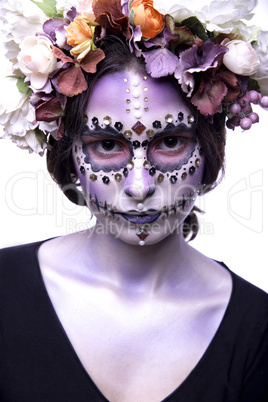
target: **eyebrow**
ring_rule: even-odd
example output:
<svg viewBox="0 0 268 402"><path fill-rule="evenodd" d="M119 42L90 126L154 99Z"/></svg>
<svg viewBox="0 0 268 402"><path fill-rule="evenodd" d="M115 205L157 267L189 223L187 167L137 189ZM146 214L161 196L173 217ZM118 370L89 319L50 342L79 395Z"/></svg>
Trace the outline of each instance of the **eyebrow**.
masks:
<svg viewBox="0 0 268 402"><path fill-rule="evenodd" d="M159 138L168 134L177 134L183 132L187 132L191 134L194 136L196 132L196 130L192 128L188 127L183 123L181 123L177 126L171 123L169 123L162 131L155 134L151 141Z"/></svg>
<svg viewBox="0 0 268 402"><path fill-rule="evenodd" d="M91 129L86 125L85 125L82 131L82 133L81 137L85 137L90 135L91 137L102 138L107 138L108 135L110 138L119 139L126 141L127 141L123 134L120 133L111 127L108 126L104 128L102 128L98 126L93 130L89 130Z"/></svg>

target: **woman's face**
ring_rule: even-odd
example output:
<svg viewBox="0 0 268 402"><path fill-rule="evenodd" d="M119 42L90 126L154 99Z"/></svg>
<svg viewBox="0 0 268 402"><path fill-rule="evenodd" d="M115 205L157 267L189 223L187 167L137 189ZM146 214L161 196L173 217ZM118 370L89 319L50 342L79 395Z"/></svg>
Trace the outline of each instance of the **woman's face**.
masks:
<svg viewBox="0 0 268 402"><path fill-rule="evenodd" d="M83 133L73 144L73 156L81 184L89 207L103 225L103 230L130 244L153 244L159 242L180 226L193 206L202 177L204 162L202 151L196 137L194 119L181 97L176 87L166 80L156 80L133 71L110 74L102 77L94 87L87 109Z"/></svg>

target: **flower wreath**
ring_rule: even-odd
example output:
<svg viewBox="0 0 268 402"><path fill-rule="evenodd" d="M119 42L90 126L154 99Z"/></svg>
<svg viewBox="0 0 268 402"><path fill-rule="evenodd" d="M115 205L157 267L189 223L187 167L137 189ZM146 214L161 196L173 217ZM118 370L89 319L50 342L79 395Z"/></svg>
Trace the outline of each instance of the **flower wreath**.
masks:
<svg viewBox="0 0 268 402"><path fill-rule="evenodd" d="M264 63L267 56L268 32L261 31L255 26L248 27L242 20L250 19L257 0L250 2L243 0L223 0L225 14L219 13L219 1L214 0L199 11L188 10L188 0L181 0L179 5L172 1L156 0L73 0L43 0L43 2L31 0L2 0L1 34L7 51L6 55L11 73L4 79L8 81L9 100L3 99L0 106L0 122L4 127L4 137L10 137L19 147L42 154L47 146L48 134L60 139L64 132L63 119L67 98L79 95L88 88L83 72L95 73L99 62L106 57L100 46L104 35L116 35L127 43L131 52L145 60L147 73L155 79L173 74L188 98L201 114L212 120L215 113L224 111L227 117L226 126L232 129L240 125L245 131L259 120L258 114L252 111L252 103L268 108L268 63Z"/></svg>

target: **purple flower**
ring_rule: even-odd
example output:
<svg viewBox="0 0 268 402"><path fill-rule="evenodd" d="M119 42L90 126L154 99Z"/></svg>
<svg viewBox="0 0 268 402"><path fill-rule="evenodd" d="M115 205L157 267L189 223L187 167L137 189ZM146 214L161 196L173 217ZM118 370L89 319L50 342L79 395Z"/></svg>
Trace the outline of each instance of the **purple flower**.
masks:
<svg viewBox="0 0 268 402"><path fill-rule="evenodd" d="M69 22L67 19L57 18L47 20L44 24L43 27L44 32L50 37L54 45L58 45L61 48L68 50L72 49L71 48L67 43L65 34L66 32L64 28L64 26L68 26Z"/></svg>
<svg viewBox="0 0 268 402"><path fill-rule="evenodd" d="M161 48L147 52L144 52L143 55L145 59L147 72L154 78L158 78L173 74L179 61L178 57L171 52L167 48L162 49Z"/></svg>
<svg viewBox="0 0 268 402"><path fill-rule="evenodd" d="M130 50L133 54L134 51L136 57L140 57L142 53L141 49L139 48L138 44L142 39L142 34L140 26L136 26L132 33L132 36L129 42L129 46Z"/></svg>
<svg viewBox="0 0 268 402"><path fill-rule="evenodd" d="M195 82L194 73L204 72L209 69L214 68L218 66L218 62L228 50L225 46L217 46L212 42L208 40L203 44L202 51L199 51L198 46L194 44L192 47L180 53L179 58L179 62L175 71L175 77L181 85L184 92L191 96L195 86Z"/></svg>

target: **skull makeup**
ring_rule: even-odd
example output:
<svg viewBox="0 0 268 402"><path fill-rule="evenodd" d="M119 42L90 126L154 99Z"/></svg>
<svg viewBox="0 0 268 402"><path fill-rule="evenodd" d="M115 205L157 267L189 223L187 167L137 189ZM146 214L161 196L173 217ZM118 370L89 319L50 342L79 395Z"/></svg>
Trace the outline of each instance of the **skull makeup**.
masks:
<svg viewBox="0 0 268 402"><path fill-rule="evenodd" d="M87 109L87 122L80 137L75 140L73 147L73 157L87 203L100 222L104 224L108 231L127 243L134 244L153 244L163 239L179 227L193 206L202 177L204 162L201 148L196 137L194 119L175 86L167 80L157 80L133 71L109 74L100 79L93 89Z"/></svg>

